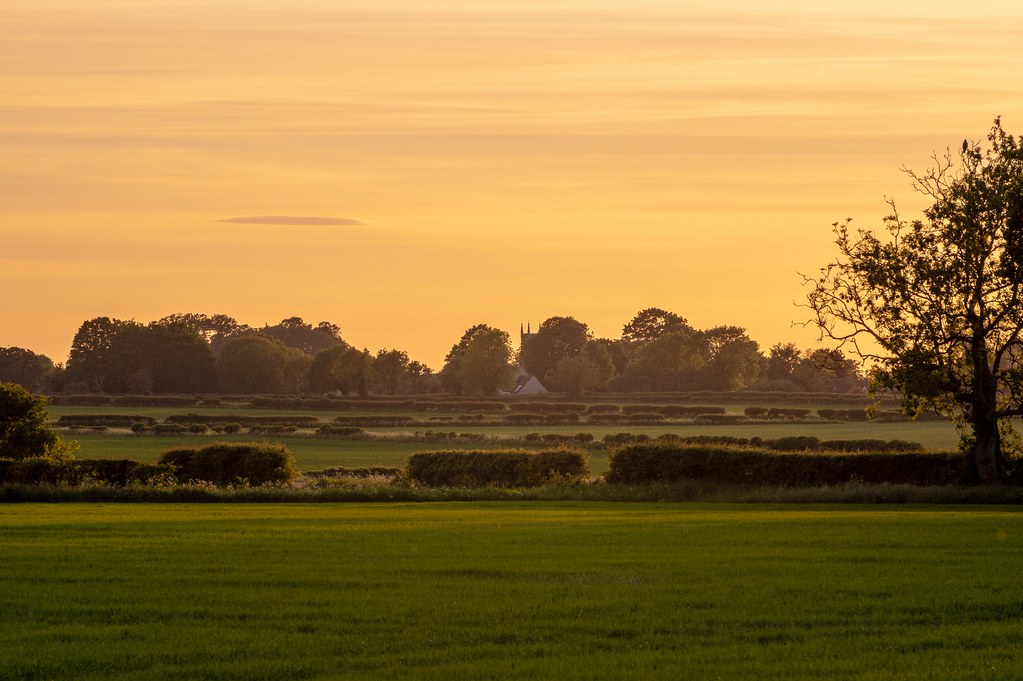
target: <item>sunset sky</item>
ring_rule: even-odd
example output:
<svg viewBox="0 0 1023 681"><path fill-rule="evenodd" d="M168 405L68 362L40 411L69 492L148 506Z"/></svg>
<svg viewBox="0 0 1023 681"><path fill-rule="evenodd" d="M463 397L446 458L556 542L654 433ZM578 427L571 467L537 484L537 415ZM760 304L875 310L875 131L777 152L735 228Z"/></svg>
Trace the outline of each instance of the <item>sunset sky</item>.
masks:
<svg viewBox="0 0 1023 681"><path fill-rule="evenodd" d="M799 272L813 272L833 256L830 224L851 216L859 226L875 226L892 196L911 215L922 206L899 167L925 168L932 152L985 136L996 114L1010 133L1023 133L1023 2L811 1L568 0L551 2L463 0L2 0L0 21L0 346L23 346L63 362L80 322L99 315L147 322L175 312L227 313L253 326L295 315L338 323L346 340L362 348L399 347L435 369L466 328L481 321L517 334L519 323L572 314L600 336L616 338L635 312L654 305L682 314L696 327L743 325L765 350L778 341L814 345L816 332L791 325L806 318Z"/></svg>

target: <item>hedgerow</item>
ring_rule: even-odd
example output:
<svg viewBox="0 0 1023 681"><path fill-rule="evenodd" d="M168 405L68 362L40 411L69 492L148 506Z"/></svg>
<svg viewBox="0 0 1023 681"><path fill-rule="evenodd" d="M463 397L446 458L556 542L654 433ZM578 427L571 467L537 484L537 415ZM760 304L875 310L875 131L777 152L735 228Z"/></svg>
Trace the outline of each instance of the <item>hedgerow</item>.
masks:
<svg viewBox="0 0 1023 681"><path fill-rule="evenodd" d="M408 459L405 469L406 478L415 484L434 487L533 487L556 481L578 480L588 473L585 456L581 452L565 449L535 451L519 450L453 450L415 453Z"/></svg>
<svg viewBox="0 0 1023 681"><path fill-rule="evenodd" d="M207 482L216 485L249 485L256 486L268 483L286 483L297 477L298 473L293 457L283 444L276 443L219 443L197 449L186 449L170 450L160 456L159 463L173 466L177 480L182 483L194 481Z"/></svg>
<svg viewBox="0 0 1023 681"><path fill-rule="evenodd" d="M859 482L925 485L952 485L968 483L971 479L969 460L961 454L944 452L934 453L783 453L766 450L701 446L655 445L638 444L626 446L610 454L607 481L611 483L634 484L699 480L749 485L784 486L809 486L832 485L855 481Z"/></svg>

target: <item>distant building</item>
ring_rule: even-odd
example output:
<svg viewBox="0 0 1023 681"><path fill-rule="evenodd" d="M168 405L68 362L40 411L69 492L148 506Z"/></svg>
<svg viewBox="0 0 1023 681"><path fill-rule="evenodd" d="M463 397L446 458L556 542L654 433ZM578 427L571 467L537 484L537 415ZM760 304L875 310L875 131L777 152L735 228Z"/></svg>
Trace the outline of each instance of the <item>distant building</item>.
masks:
<svg viewBox="0 0 1023 681"><path fill-rule="evenodd" d="M544 394L549 392L543 385L538 378L528 373L525 368L521 358L521 350L528 338L534 335L531 331L531 327L527 324L525 331L520 323L520 357L518 369L516 376L516 386L512 391L505 393L508 395L527 395Z"/></svg>

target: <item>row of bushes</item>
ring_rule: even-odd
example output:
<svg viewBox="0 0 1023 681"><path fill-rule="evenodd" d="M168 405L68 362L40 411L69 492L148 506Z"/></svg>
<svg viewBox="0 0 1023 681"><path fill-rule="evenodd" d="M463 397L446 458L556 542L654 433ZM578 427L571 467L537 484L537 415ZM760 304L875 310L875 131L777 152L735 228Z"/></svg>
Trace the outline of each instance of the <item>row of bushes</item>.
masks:
<svg viewBox="0 0 1023 681"><path fill-rule="evenodd" d="M190 413L188 414L177 414L168 416L164 419L164 423L188 424L203 424L211 426L235 423L245 426L280 426L315 427L320 422L316 416L291 416L271 415L263 416L241 415L207 415Z"/></svg>
<svg viewBox="0 0 1023 681"><path fill-rule="evenodd" d="M539 451L511 450L459 450L416 453L409 457L405 470L407 478L414 483L430 487L535 487L551 482L577 480L589 473L584 455L577 451L565 449Z"/></svg>
<svg viewBox="0 0 1023 681"><path fill-rule="evenodd" d="M13 483L33 485L59 485L76 486L87 483L97 483L123 487L130 484L153 485L175 481L174 470L172 466L147 464L127 459L60 460L49 458L28 458L20 460L0 459L0 483Z"/></svg>
<svg viewBox="0 0 1023 681"><path fill-rule="evenodd" d="M783 454L771 450L743 449L720 447L640 444L627 446L612 453L609 460L608 482L618 484L640 484L688 480L707 481L759 486L813 486L842 484L852 481L875 483L900 483L918 485L956 485L971 482L972 473L968 458L958 453L873 453L843 454L799 453Z"/></svg>
<svg viewBox="0 0 1023 681"><path fill-rule="evenodd" d="M81 415L62 415L57 421L55 425L59 427L102 426L113 428L127 428L137 423L142 423L150 426L156 424L157 420L153 417L127 414L123 415L101 415L83 414Z"/></svg>

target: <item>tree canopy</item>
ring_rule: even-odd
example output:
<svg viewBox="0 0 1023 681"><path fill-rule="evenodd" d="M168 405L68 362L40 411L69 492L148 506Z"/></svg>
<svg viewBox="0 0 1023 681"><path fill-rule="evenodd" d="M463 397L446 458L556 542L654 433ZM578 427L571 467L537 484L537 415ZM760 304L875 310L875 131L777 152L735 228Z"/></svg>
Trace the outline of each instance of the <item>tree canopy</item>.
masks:
<svg viewBox="0 0 1023 681"><path fill-rule="evenodd" d="M921 219L906 220L893 204L881 230L852 230L849 220L834 225L839 256L809 280L808 304L822 335L845 344L871 363L873 379L879 387L897 390L904 396L904 408L913 414L929 407L961 424L964 447L972 453L978 479L992 481L1004 475L1003 444L1010 429L1009 417L1023 415L1023 299L1023 148L995 119L986 148L966 140L957 154L934 155L934 166L922 173L906 170L915 189L932 201Z"/></svg>

